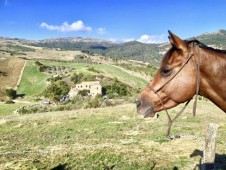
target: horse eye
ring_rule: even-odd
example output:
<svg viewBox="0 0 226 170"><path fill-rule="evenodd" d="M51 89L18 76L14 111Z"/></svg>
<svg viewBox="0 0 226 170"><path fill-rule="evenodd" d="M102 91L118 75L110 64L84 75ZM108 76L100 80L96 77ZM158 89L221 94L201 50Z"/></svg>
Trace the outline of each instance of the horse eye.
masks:
<svg viewBox="0 0 226 170"><path fill-rule="evenodd" d="M162 75L165 76L169 76L171 73L171 69L167 67L163 67L161 70Z"/></svg>

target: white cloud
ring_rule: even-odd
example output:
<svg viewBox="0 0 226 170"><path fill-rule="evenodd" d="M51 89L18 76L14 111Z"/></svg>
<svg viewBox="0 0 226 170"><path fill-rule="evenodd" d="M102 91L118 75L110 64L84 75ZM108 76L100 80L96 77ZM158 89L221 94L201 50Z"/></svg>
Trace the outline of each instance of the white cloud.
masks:
<svg viewBox="0 0 226 170"><path fill-rule="evenodd" d="M68 22L65 22L61 25L60 26L56 25L50 25L44 22L40 24L40 27L46 29L56 31L63 32L67 32L80 31L91 32L92 30L92 28L87 26L85 26L85 24L80 20L73 22L72 24L68 24Z"/></svg>
<svg viewBox="0 0 226 170"><path fill-rule="evenodd" d="M102 28L98 28L97 33L102 35L107 34L106 29L101 27Z"/></svg>
<svg viewBox="0 0 226 170"><path fill-rule="evenodd" d="M127 38L129 39L124 39L123 42L128 42L135 41L135 39L133 38Z"/></svg>
<svg viewBox="0 0 226 170"><path fill-rule="evenodd" d="M115 42L118 42L116 38L110 38L109 41L117 43Z"/></svg>
<svg viewBox="0 0 226 170"><path fill-rule="evenodd" d="M144 34L146 35L142 35L137 41L144 43L161 43L166 41L166 35L165 34L161 35L148 35Z"/></svg>

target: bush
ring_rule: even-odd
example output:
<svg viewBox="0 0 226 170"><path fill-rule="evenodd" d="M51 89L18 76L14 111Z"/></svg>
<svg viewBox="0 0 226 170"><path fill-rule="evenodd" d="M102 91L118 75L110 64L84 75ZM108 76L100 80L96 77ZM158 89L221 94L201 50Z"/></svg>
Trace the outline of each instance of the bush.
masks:
<svg viewBox="0 0 226 170"><path fill-rule="evenodd" d="M88 95L90 91L88 90L81 90L77 93L80 94L82 96L87 96Z"/></svg>
<svg viewBox="0 0 226 170"><path fill-rule="evenodd" d="M74 73L71 78L71 81L75 82L73 83L76 84L80 83L82 78L84 75L82 73L76 74L78 73Z"/></svg>
<svg viewBox="0 0 226 170"><path fill-rule="evenodd" d="M99 71L92 67L90 67L86 70L96 73L101 73Z"/></svg>
<svg viewBox="0 0 226 170"><path fill-rule="evenodd" d="M102 102L103 102L103 99L99 96L101 95L97 95L94 99L90 98L90 100L87 105L86 108L95 108L100 107Z"/></svg>
<svg viewBox="0 0 226 170"><path fill-rule="evenodd" d="M113 98L115 96L121 96L119 97L126 96L131 96L131 92L132 88L128 86L128 85L121 82L116 79L118 78L115 78L113 82L112 81L111 85L106 85L102 88L106 91L106 95L107 94L109 98Z"/></svg>
<svg viewBox="0 0 226 170"><path fill-rule="evenodd" d="M36 60L35 65L39 66L42 66L43 64L38 61L37 62Z"/></svg>
<svg viewBox="0 0 226 170"><path fill-rule="evenodd" d="M15 99L17 95L17 94L16 90L15 90L11 88L10 89L6 89L6 91L5 91L7 96L11 98L11 99Z"/></svg>
<svg viewBox="0 0 226 170"><path fill-rule="evenodd" d="M74 83L75 84L82 83L80 82L87 81L92 81L96 80L96 76L94 75L85 75L81 73L77 74L78 73L74 73L71 78L71 82L72 80Z"/></svg>
<svg viewBox="0 0 226 170"><path fill-rule="evenodd" d="M59 82L54 82L47 87L43 92L43 95L48 98L55 102L56 102L60 101L61 97L62 96L68 94L69 90L69 88L67 84L63 81L57 81Z"/></svg>

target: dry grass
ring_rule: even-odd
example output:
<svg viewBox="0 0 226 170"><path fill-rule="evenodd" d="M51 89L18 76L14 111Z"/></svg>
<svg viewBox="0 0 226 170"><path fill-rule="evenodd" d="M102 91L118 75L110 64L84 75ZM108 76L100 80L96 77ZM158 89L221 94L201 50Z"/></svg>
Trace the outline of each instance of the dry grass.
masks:
<svg viewBox="0 0 226 170"><path fill-rule="evenodd" d="M4 73L4 75L0 75L0 100L3 99L5 99L5 95L4 92L6 88L12 88L16 89L19 83L20 79L20 75L21 75L26 62L25 60L19 58L13 57L8 57L4 58L0 58L0 71Z"/></svg>
<svg viewBox="0 0 226 170"><path fill-rule="evenodd" d="M54 60L69 61L73 60L75 56L80 55L83 53L79 51L60 51L53 49L41 48L43 49L36 49L35 52L24 52L26 53L26 57L30 59L43 59Z"/></svg>
<svg viewBox="0 0 226 170"><path fill-rule="evenodd" d="M70 169L101 169L113 167L114 170L129 169L150 169L155 165L154 169L171 169L176 168L188 170L193 169L198 164L201 157L203 144L207 127L210 122L220 124L217 139L217 155L216 160L218 169L226 169L226 144L225 140L226 132L226 115L210 102L202 101L198 101L197 118L193 118L191 114L192 105L190 104L185 112L175 123L172 130L172 135L185 135L189 134L198 136L199 140L192 137L185 137L171 141L165 139L166 125L167 120L164 112L160 112L160 119L144 119L138 116L134 105L130 104L115 107L57 112L43 113L21 116L17 115L5 116L1 117L0 126L1 130L0 134L2 137L0 143L1 152L0 159L0 169L49 169L55 167L63 166ZM179 111L180 107L170 110L170 114L175 114L178 109Z"/></svg>

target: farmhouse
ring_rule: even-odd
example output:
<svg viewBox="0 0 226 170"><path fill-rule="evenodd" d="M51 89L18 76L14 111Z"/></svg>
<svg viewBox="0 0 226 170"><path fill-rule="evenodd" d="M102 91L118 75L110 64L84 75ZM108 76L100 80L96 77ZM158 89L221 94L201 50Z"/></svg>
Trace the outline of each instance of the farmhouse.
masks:
<svg viewBox="0 0 226 170"><path fill-rule="evenodd" d="M89 91L89 95L93 97L94 97L98 94L102 94L102 86L101 86L99 81L92 81L88 82L83 82L79 84L76 84L76 87L71 89L69 93L70 98L72 98L77 95L78 91L84 90L88 90Z"/></svg>

